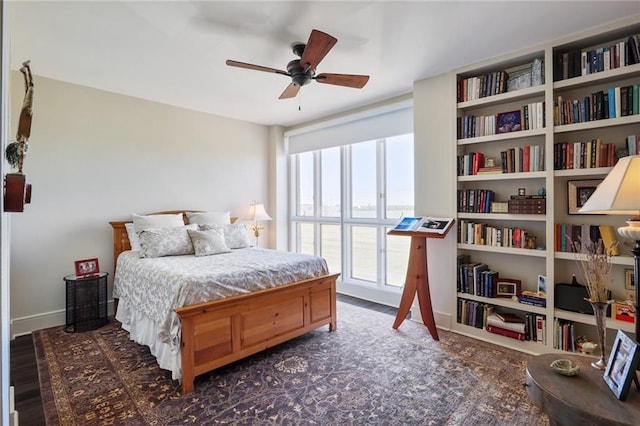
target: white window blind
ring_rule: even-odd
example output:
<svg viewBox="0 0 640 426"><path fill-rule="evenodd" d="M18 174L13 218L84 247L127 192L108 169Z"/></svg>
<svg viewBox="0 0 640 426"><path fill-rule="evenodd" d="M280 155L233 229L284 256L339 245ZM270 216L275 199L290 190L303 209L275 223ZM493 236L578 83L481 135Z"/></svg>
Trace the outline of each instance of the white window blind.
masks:
<svg viewBox="0 0 640 426"><path fill-rule="evenodd" d="M413 115L412 100L386 106L307 127L292 130L284 133L287 140L287 154L294 154L356 143L360 142L413 133Z"/></svg>

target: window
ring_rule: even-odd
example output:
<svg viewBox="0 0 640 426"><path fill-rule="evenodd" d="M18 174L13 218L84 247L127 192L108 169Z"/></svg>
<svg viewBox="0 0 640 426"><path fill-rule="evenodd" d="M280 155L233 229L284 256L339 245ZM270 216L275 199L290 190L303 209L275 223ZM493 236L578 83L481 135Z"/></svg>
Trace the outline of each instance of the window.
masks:
<svg viewBox="0 0 640 426"><path fill-rule="evenodd" d="M365 288L397 292L404 283L409 252L410 238L388 236L387 232L401 216L414 214L414 184L413 133L376 140L372 140L291 155L292 176L294 184L291 193L294 214L292 218L292 240L295 251L320 255L326 259L331 273L342 273L341 283L353 284Z"/></svg>

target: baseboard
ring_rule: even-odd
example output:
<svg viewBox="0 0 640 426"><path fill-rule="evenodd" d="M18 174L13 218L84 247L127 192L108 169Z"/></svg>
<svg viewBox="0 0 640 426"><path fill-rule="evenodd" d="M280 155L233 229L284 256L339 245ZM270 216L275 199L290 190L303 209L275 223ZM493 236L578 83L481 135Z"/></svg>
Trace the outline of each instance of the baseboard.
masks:
<svg viewBox="0 0 640 426"><path fill-rule="evenodd" d="M34 331L58 326L66 324L66 310L60 310L56 311L17 318L13 318L11 321L11 339L25 335L29 335ZM113 316L113 300L109 300L107 310L109 316Z"/></svg>
<svg viewBox="0 0 640 426"><path fill-rule="evenodd" d="M12 426L18 426L19 422L18 411L15 410L15 396L14 387L10 385L9 402L9 425Z"/></svg>
<svg viewBox="0 0 640 426"><path fill-rule="evenodd" d="M434 318L437 328L450 331L451 329L451 325L452 315L445 313L436 311L432 314L434 314ZM411 320L422 324L423 323L419 307L414 305L411 310Z"/></svg>

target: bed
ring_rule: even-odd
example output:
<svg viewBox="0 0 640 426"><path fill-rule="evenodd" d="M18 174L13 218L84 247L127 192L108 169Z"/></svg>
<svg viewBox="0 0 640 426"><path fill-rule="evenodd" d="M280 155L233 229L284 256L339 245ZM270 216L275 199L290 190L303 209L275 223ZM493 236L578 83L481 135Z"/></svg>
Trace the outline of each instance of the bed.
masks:
<svg viewBox="0 0 640 426"><path fill-rule="evenodd" d="M196 376L259 352L326 325L330 331L336 330L336 280L339 274L329 274L326 268L321 270L311 264L311 273L304 266L304 277L300 278L300 272L289 266L273 287L261 288L256 283L262 280L262 275L278 275L279 268L271 267L247 275L247 293L227 295L225 290L218 294L209 294L210 290L193 290L191 279L176 272L182 269L219 268L205 265L208 260L217 261L224 258L230 264L249 264L261 258L274 265L289 256L302 256L297 254L254 248L232 250L232 253L198 258L194 256L171 256L164 263L157 259L142 259L132 251L126 227L131 221L110 221L113 230L114 252L114 306L117 318L135 341L148 346L162 368L172 371L172 378L181 380L183 393L193 392ZM145 268L159 268L137 278L139 282L125 290L124 282L136 281L135 273L144 274ZM185 211L175 210L153 213L159 215L182 213L186 224L190 222ZM158 309L149 312L139 304L144 299ZM220 269L227 271L227 277L237 277L226 265ZM148 291L149 285L157 285L157 296ZM171 288L178 292L167 297ZM203 272L199 275L207 276L209 272Z"/></svg>

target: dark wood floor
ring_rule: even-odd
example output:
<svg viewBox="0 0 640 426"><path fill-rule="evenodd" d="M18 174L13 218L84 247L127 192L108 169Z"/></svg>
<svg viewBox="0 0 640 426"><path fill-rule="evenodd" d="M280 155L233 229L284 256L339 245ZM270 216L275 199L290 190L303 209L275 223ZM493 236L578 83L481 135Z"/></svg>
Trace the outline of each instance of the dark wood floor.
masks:
<svg viewBox="0 0 640 426"><path fill-rule="evenodd" d="M38 375L32 336L28 335L15 338L10 345L10 380L15 392L15 407L18 412L20 425L27 425L32 426L45 425ZM343 295L338 295L339 301L394 315L397 313L397 308L382 305Z"/></svg>

